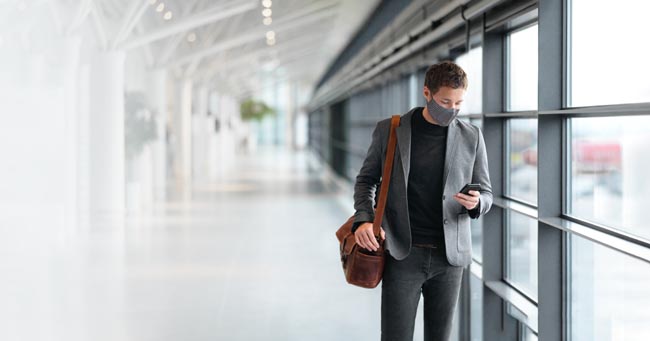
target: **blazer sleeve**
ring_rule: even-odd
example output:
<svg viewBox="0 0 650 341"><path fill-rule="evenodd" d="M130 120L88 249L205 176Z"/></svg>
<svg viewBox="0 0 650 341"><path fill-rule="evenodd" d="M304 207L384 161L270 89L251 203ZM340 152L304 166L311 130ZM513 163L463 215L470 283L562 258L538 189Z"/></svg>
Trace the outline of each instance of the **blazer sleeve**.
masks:
<svg viewBox="0 0 650 341"><path fill-rule="evenodd" d="M486 149L484 139L481 131L478 127L478 138L476 150L476 156L473 169L472 179L472 183L477 183L481 185L479 204L477 208L469 211L470 217L476 219L480 216L486 214L491 208L493 200L493 196L489 174L489 170Z"/></svg>
<svg viewBox="0 0 650 341"><path fill-rule="evenodd" d="M355 182L354 189L354 210L355 208L353 233L359 225L364 222L372 222L374 219L375 195L378 185L381 181L382 163L382 139L379 122L375 128L372 135L372 140L361 168Z"/></svg>

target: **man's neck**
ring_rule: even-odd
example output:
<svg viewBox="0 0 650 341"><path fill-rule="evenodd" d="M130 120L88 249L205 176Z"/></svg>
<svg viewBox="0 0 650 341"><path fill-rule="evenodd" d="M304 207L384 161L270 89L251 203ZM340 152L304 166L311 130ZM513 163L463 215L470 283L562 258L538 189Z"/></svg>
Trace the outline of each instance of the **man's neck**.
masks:
<svg viewBox="0 0 650 341"><path fill-rule="evenodd" d="M433 117L431 117L426 106L425 106L422 113L424 118L427 122L431 124L440 125Z"/></svg>

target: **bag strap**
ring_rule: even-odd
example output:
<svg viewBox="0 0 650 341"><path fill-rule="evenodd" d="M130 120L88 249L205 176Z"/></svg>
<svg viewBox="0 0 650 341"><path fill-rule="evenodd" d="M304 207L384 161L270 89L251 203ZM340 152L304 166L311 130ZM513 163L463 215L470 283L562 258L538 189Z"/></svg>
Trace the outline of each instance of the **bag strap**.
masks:
<svg viewBox="0 0 650 341"><path fill-rule="evenodd" d="M397 140L396 137L396 129L400 122L400 115L393 115L391 119L391 124L386 155L382 177L379 199L373 223L373 232L375 237L379 238L381 225L385 208L393 165Z"/></svg>

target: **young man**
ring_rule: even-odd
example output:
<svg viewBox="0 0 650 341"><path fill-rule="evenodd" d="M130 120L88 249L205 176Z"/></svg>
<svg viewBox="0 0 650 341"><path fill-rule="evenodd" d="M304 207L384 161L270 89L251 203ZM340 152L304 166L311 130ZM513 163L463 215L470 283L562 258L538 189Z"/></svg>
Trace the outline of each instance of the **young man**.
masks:
<svg viewBox="0 0 650 341"><path fill-rule="evenodd" d="M400 125L396 128L397 146L381 233L387 253L382 286L381 330L382 340L412 340L417 308L421 294L424 300L424 340L448 340L451 330L452 319L460 290L463 268L471 263L471 243L470 220L488 212L493 202L485 146L481 131L473 125L456 119L468 84L466 73L455 63L445 61L431 66L427 69L423 91L426 107L417 107L402 115ZM390 118L379 122L374 130L366 158L356 179L354 195L356 213L354 227L356 242L362 247L376 252L379 245L372 232L372 222L374 218L374 194L379 192L382 168L385 158L390 125ZM471 191L466 195L459 192L466 183L480 184L480 191Z"/></svg>

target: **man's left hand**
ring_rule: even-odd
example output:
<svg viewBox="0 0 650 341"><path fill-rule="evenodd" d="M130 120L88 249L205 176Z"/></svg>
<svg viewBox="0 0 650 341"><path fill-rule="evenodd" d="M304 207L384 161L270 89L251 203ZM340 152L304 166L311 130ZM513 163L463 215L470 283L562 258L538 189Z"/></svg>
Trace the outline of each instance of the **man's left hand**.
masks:
<svg viewBox="0 0 650 341"><path fill-rule="evenodd" d="M469 191L469 195L466 195L462 193L458 193L454 195L454 199L458 202L468 210L471 210L477 207L478 203L479 203L480 193L479 191Z"/></svg>

